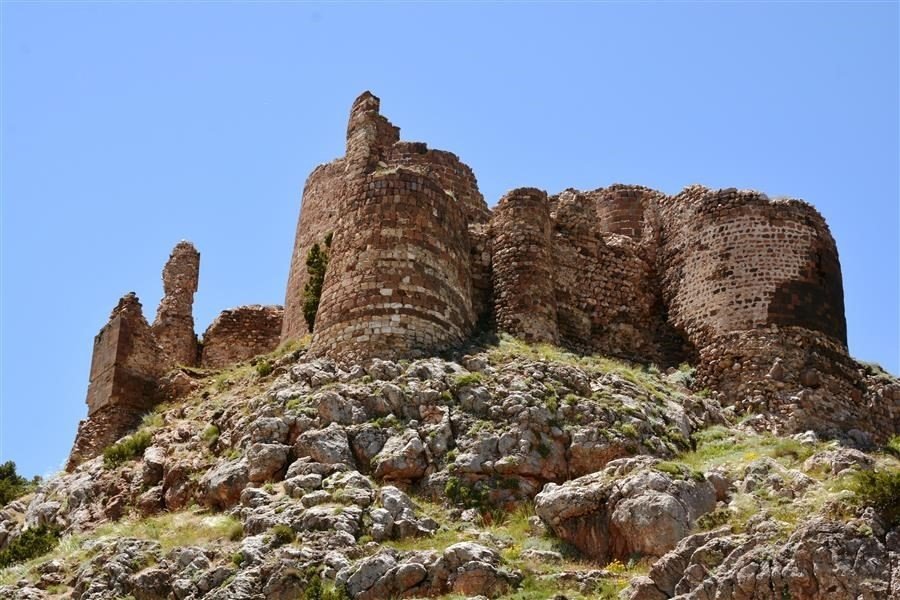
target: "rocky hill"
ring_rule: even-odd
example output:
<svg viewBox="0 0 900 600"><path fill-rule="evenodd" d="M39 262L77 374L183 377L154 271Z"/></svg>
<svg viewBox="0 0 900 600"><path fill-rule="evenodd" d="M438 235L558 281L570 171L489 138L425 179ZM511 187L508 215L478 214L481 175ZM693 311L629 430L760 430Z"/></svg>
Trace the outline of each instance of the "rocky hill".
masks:
<svg viewBox="0 0 900 600"><path fill-rule="evenodd" d="M254 305L224 310L198 340L192 302L199 283L200 254L190 242L177 243L163 270L164 296L150 324L136 295L126 293L94 340L87 406L64 472L33 489L8 465L0 465L0 531L0 598L83 600L189 600L453 598L619 598L623 600L900 600L900 380L849 356L838 247L820 213L802 200L772 200L759 192L689 186L673 197L641 186L615 185L591 191L514 188L490 209L478 189L474 172L453 154L401 139L373 94L365 92L351 106L345 155L312 171L305 186L283 307Z"/></svg>
<svg viewBox="0 0 900 600"><path fill-rule="evenodd" d="M665 370L597 357L581 357L548 345L530 345L505 335L478 340L459 353L410 361L373 360L345 365L309 356L301 341L224 370L180 368L183 396L154 408L134 431L89 460L6 505L0 513L0 598L73 600L461 598L786 599L900 599L900 515L898 509L899 441L861 451L849 436L833 442L809 432L783 436L773 419L721 406L717 390L699 389L690 364Z"/></svg>

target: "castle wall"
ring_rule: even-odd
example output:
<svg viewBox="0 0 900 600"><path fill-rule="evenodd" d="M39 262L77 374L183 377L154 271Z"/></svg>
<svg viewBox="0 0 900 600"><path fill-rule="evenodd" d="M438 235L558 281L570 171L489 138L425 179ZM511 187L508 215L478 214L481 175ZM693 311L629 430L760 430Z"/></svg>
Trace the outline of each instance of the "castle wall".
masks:
<svg viewBox="0 0 900 600"><path fill-rule="evenodd" d="M475 176L471 168L461 162L454 153L439 150L429 149L425 143L417 142L398 142L391 147L386 157L388 164L407 167L417 170L431 178L446 191L452 194L464 207L468 223L487 223L490 217L490 212L478 188Z"/></svg>
<svg viewBox="0 0 900 600"><path fill-rule="evenodd" d="M198 358L198 347L192 312L193 298L198 286L200 254L190 242L181 241L173 250L162 274L164 291L164 296L158 308L157 315L152 327L154 337L163 350L172 366L179 364L189 366L196 365Z"/></svg>
<svg viewBox="0 0 900 600"><path fill-rule="evenodd" d="M599 352L622 357L654 360L656 353L653 336L655 327L654 298L647 284L651 280L650 268L637 252L637 245L631 238L616 234L601 234L598 226L594 197L572 190L566 190L551 201L553 226L552 251L560 344L584 353Z"/></svg>
<svg viewBox="0 0 900 600"><path fill-rule="evenodd" d="M207 329L203 336L201 366L208 368L220 368L246 360L256 356L274 351L279 345L282 328L283 309L279 306L250 305L223 311Z"/></svg>
<svg viewBox="0 0 900 600"><path fill-rule="evenodd" d="M472 283L472 301L475 320L481 328L488 327L493 317L492 247L490 225L486 223L474 223L469 222L468 233L470 252L470 267Z"/></svg>
<svg viewBox="0 0 900 600"><path fill-rule="evenodd" d="M157 343L142 313L141 305L136 296L132 293L123 297L113 311L108 322L95 337L87 396L88 418L81 422L66 468L71 469L82 460L95 456L140 422L141 416L155 405L157 382L166 370L169 358Z"/></svg>
<svg viewBox="0 0 900 600"><path fill-rule="evenodd" d="M474 323L469 247L464 208L431 179L404 167L371 172L361 184L347 186L357 194L348 199L333 239L330 258L310 352L346 358L417 356L460 343L468 336Z"/></svg>
<svg viewBox="0 0 900 600"><path fill-rule="evenodd" d="M110 316L110 320L95 337L87 399L89 415L111 404L121 405L126 404L141 407L152 405L152 392L156 379L164 373L167 362L162 349L156 342L149 326L143 316L140 302L134 294L128 294L120 300Z"/></svg>
<svg viewBox="0 0 900 600"><path fill-rule="evenodd" d="M835 437L846 437L848 432L857 430L857 437L869 442L883 443L898 431L900 424L900 387L895 380L866 373L864 367L848 356L843 345L827 335L800 327L776 327L731 333L721 336L701 350L698 371L698 386L716 390L724 404L734 405L738 411L775 416L775 426L788 433L811 429Z"/></svg>
<svg viewBox="0 0 900 600"><path fill-rule="evenodd" d="M339 208L345 193L345 179L346 163L342 158L330 163L317 167L308 178L303 191L301 209L296 232L285 299L283 324L281 336L282 340L297 339L309 333L303 314L303 291L308 279L306 263L307 254L314 243L323 245L326 234L334 231L340 216Z"/></svg>
<svg viewBox="0 0 900 600"><path fill-rule="evenodd" d="M660 209L662 226L659 262L662 273L662 290L672 324L682 330L699 349L723 334L770 325L799 326L824 333L846 346L842 285L835 244L822 218L810 205L797 201L771 202L761 194L734 190L712 191L696 185L663 202Z"/></svg>
<svg viewBox="0 0 900 600"><path fill-rule="evenodd" d="M499 329L529 341L554 343L558 342L557 309L554 287L554 259L552 255L551 224L548 199L545 192L532 188L520 188L507 193L494 209L491 221L493 241L493 277L495 321Z"/></svg>

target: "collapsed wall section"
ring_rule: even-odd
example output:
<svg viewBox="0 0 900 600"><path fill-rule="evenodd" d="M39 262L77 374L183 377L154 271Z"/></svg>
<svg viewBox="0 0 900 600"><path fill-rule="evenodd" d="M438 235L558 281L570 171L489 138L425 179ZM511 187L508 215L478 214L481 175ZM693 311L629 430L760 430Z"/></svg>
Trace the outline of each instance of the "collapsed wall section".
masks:
<svg viewBox="0 0 900 600"><path fill-rule="evenodd" d="M432 180L404 167L370 173L362 185L355 186L356 196L349 198L333 238L329 263L310 352L348 359L379 357L421 356L462 342L470 334L474 321L469 247L465 216L461 205Z"/></svg>
<svg viewBox="0 0 900 600"><path fill-rule="evenodd" d="M594 200L589 195L568 189L552 200L553 211L551 215L553 226L552 248L559 341L563 345L583 353L602 353L631 359L652 360L656 354L654 342L654 298L647 285L651 278L648 264L638 255L636 243L629 237L615 234L601 235L597 223Z"/></svg>
<svg viewBox="0 0 900 600"><path fill-rule="evenodd" d="M201 366L207 368L220 368L246 360L256 356L274 351L279 345L282 329L283 307L277 306L249 305L225 310L212 322L203 335Z"/></svg>
<svg viewBox="0 0 900 600"><path fill-rule="evenodd" d="M131 293L122 298L112 313L109 321L95 337L87 396L88 418L81 423L66 468L71 469L81 461L96 455L139 422L142 415L156 404L156 384L167 368L166 352L157 344L150 327L143 316L140 301Z"/></svg>
<svg viewBox="0 0 900 600"><path fill-rule="evenodd" d="M740 412L774 416L773 426L777 431L789 433L811 430L836 438L851 438L854 443L865 446L874 443L884 443L900 429L900 386L895 379L878 374L848 356L842 344L825 334L801 327L776 327L736 332L720 336L701 350L697 386L711 389Z"/></svg>
<svg viewBox="0 0 900 600"><path fill-rule="evenodd" d="M491 221L493 244L492 272L494 293L494 314L498 329L532 342L557 343L559 338L557 323L557 307L554 286L554 268L551 243L552 226L547 195L543 191L533 188L520 188L508 192L495 207Z"/></svg>

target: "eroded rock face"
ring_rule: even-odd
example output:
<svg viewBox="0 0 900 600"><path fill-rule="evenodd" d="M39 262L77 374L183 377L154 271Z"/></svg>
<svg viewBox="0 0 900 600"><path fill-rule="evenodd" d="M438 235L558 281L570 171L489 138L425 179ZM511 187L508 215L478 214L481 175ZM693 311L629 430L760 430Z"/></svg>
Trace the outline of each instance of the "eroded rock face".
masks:
<svg viewBox="0 0 900 600"><path fill-rule="evenodd" d="M249 469L246 459L231 461L226 461L211 470L201 479L200 484L206 503L211 506L222 509L234 506L239 501L241 492L249 482Z"/></svg>
<svg viewBox="0 0 900 600"><path fill-rule="evenodd" d="M653 469L654 460L637 458L612 461L603 471L572 480L562 485L547 484L542 492L535 497L535 511L557 536L571 543L584 554L603 563L613 559L625 559L633 553L651 556L660 556L672 548L687 535L696 519L714 508L716 495L714 487L704 479L677 479Z"/></svg>
<svg viewBox="0 0 900 600"><path fill-rule="evenodd" d="M896 578L900 547L896 545L900 530L880 536L860 531L859 524L848 524L816 518L797 529L786 542L771 541L754 534L732 534L726 529L693 535L686 538L654 565L647 576L635 579L622 597L631 600L665 600L676 597L680 600L776 600L786 597L795 600L820 600L846 598L870 600L900 597L900 586Z"/></svg>

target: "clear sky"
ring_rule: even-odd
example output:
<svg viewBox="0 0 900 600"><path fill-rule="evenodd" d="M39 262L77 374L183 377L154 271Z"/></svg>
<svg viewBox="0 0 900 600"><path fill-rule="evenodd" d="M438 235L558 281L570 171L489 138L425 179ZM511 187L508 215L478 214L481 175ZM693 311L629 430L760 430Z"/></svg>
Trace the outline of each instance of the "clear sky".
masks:
<svg viewBox="0 0 900 600"><path fill-rule="evenodd" d="M826 216L837 242L843 269L851 353L898 372L898 128L898 3L477 4L119 3L4 3L0 4L2 169L2 344L0 460L15 460L25 475L53 473L64 462L85 408L92 341L121 295L135 290L150 321L162 293L160 271L173 245L183 238L194 242L203 256L194 313L199 334L225 308L252 303L282 303L302 187L311 169L342 154L348 107L366 88L382 98L382 112L402 128L401 137L455 152L474 169L489 205L514 186L593 189L616 182L643 184L672 194L689 184L756 189L810 201Z"/></svg>

